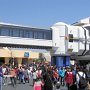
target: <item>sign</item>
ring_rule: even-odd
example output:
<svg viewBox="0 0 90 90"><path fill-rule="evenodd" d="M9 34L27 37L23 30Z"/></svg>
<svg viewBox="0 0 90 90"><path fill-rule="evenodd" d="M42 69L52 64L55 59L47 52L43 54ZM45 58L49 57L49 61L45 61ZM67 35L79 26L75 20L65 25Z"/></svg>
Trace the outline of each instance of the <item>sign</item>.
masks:
<svg viewBox="0 0 90 90"><path fill-rule="evenodd" d="M25 52L24 55L24 57L29 57L29 52Z"/></svg>

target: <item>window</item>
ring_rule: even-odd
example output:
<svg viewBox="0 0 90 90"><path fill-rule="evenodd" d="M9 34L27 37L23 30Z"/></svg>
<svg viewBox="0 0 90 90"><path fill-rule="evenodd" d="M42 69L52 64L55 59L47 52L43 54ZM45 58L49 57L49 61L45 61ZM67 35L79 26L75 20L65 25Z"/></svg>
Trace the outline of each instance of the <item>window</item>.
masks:
<svg viewBox="0 0 90 90"><path fill-rule="evenodd" d="M34 32L34 38L37 39L38 39L38 33L36 32Z"/></svg>
<svg viewBox="0 0 90 90"><path fill-rule="evenodd" d="M43 39L43 33L42 32L38 32L38 39Z"/></svg>
<svg viewBox="0 0 90 90"><path fill-rule="evenodd" d="M2 36L9 36L9 29L4 29L4 28L0 30L1 37Z"/></svg>
<svg viewBox="0 0 90 90"><path fill-rule="evenodd" d="M28 34L29 34L29 38L34 38L34 33L31 31L29 31Z"/></svg>
<svg viewBox="0 0 90 90"><path fill-rule="evenodd" d="M15 37L19 37L19 30L17 30L13 29L12 32L12 36Z"/></svg>
<svg viewBox="0 0 90 90"><path fill-rule="evenodd" d="M27 38L29 37L28 31L26 30L24 30L24 37Z"/></svg>
<svg viewBox="0 0 90 90"><path fill-rule="evenodd" d="M44 31L44 39L47 39L47 35Z"/></svg>
<svg viewBox="0 0 90 90"><path fill-rule="evenodd" d="M24 31L22 30L20 30L20 37L23 37L24 35Z"/></svg>
<svg viewBox="0 0 90 90"><path fill-rule="evenodd" d="M12 36L13 30L10 29L9 34L11 36Z"/></svg>
<svg viewBox="0 0 90 90"><path fill-rule="evenodd" d="M73 34L69 34L69 42L73 42Z"/></svg>

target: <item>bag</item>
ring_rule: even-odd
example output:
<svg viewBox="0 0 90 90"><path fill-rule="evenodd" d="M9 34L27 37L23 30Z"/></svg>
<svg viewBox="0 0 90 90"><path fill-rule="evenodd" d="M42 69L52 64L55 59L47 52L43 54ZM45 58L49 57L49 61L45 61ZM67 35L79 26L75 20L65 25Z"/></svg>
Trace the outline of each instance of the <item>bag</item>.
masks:
<svg viewBox="0 0 90 90"><path fill-rule="evenodd" d="M86 90L90 90L90 85L88 81Z"/></svg>
<svg viewBox="0 0 90 90"><path fill-rule="evenodd" d="M87 81L85 77L84 79L84 72L82 76L78 73L79 79L80 77L79 84L79 88L83 89L87 87Z"/></svg>
<svg viewBox="0 0 90 90"><path fill-rule="evenodd" d="M59 80L56 84L56 89L59 89L60 88L60 84Z"/></svg>

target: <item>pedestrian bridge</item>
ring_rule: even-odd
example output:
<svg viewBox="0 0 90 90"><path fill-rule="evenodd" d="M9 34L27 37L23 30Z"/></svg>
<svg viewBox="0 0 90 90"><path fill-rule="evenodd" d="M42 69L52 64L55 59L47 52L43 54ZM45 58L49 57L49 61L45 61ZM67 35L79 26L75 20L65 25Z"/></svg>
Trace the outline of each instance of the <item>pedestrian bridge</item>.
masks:
<svg viewBox="0 0 90 90"><path fill-rule="evenodd" d="M12 47L16 48L14 47L19 48L26 48L41 49L47 49L52 47L52 31L49 29L44 29L33 27L21 25L12 24L4 23L0 23L0 46L3 47Z"/></svg>
<svg viewBox="0 0 90 90"><path fill-rule="evenodd" d="M24 38L10 37L4 36L0 36L0 46L3 47L12 47L16 48L14 47L19 48L26 48L39 49L48 49L52 48L52 40L45 40L41 39L43 40L37 39L32 39Z"/></svg>

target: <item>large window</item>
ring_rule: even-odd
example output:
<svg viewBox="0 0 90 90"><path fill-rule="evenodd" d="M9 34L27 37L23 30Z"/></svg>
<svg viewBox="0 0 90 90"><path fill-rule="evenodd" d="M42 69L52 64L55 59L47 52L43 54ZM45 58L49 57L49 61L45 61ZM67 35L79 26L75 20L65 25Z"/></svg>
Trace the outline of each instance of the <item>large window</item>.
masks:
<svg viewBox="0 0 90 90"><path fill-rule="evenodd" d="M12 32L12 36L15 37L19 37L19 30L17 30L13 29Z"/></svg>
<svg viewBox="0 0 90 90"><path fill-rule="evenodd" d="M28 34L29 34L29 38L34 38L34 33L31 31L29 31Z"/></svg>
<svg viewBox="0 0 90 90"><path fill-rule="evenodd" d="M49 30L43 30L35 29L31 29L31 28L26 30L24 29L10 28L0 28L0 34L1 36L5 36L18 37L29 38L42 39L51 40L52 38L52 32Z"/></svg>
<svg viewBox="0 0 90 90"><path fill-rule="evenodd" d="M44 32L44 39L47 39L47 33Z"/></svg>
<svg viewBox="0 0 90 90"><path fill-rule="evenodd" d="M24 35L24 31L22 30L20 30L20 37L23 37Z"/></svg>
<svg viewBox="0 0 90 90"><path fill-rule="evenodd" d="M43 32L38 32L38 39L43 39Z"/></svg>
<svg viewBox="0 0 90 90"><path fill-rule="evenodd" d="M10 29L9 34L11 36L13 36L13 31L14 30Z"/></svg>
<svg viewBox="0 0 90 90"><path fill-rule="evenodd" d="M36 32L34 32L34 38L37 39L38 39L38 33Z"/></svg>
<svg viewBox="0 0 90 90"><path fill-rule="evenodd" d="M24 30L24 37L27 38L29 37L28 30Z"/></svg>
<svg viewBox="0 0 90 90"><path fill-rule="evenodd" d="M3 36L9 36L9 29L3 29L5 28L1 29L0 30L0 35Z"/></svg>

